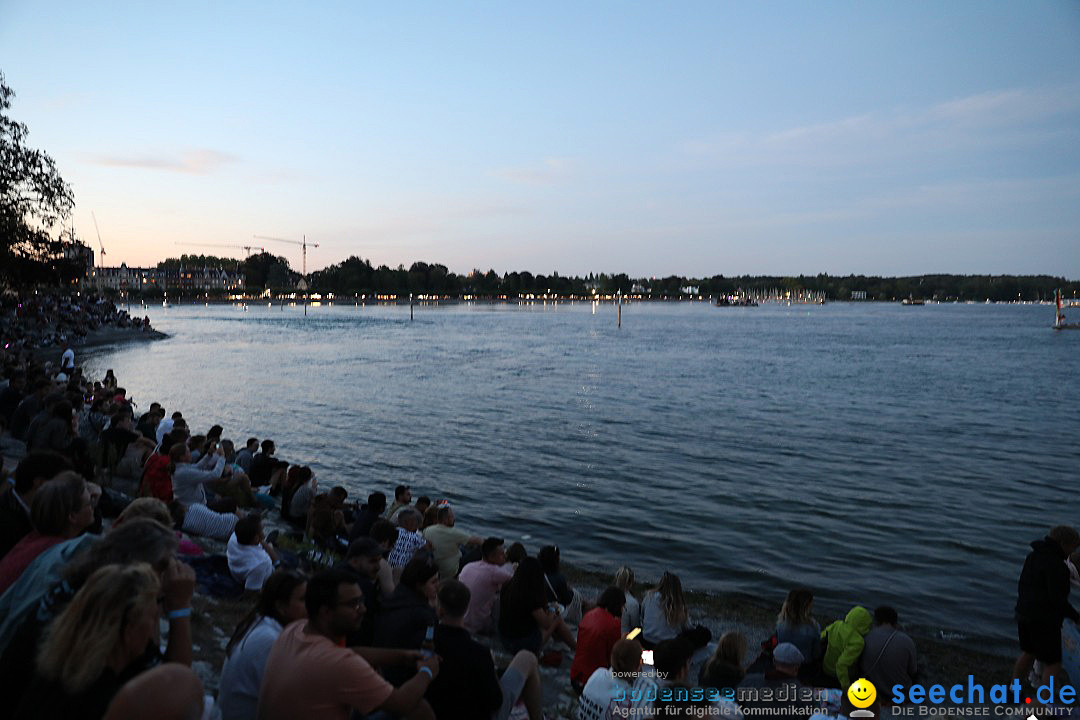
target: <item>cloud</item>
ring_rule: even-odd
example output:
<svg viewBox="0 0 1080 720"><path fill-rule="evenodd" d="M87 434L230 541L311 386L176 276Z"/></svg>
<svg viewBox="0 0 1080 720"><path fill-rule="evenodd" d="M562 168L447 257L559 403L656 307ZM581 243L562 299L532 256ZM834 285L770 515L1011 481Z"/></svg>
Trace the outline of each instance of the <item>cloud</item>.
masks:
<svg viewBox="0 0 1080 720"><path fill-rule="evenodd" d="M568 177L572 174L575 164L572 159L561 157L547 157L538 165L493 170L495 176L517 183L540 185L552 184Z"/></svg>
<svg viewBox="0 0 1080 720"><path fill-rule="evenodd" d="M237 156L209 149L194 149L182 152L179 156L152 155L130 156L97 156L93 160L96 164L109 167L121 167L156 170L186 174L205 175L213 173L222 166L237 161Z"/></svg>
<svg viewBox="0 0 1080 720"><path fill-rule="evenodd" d="M1013 147L1061 140L1062 123L1080 114L1080 85L1072 84L1063 87L1012 89L970 95L919 108L904 108L860 114L821 123L792 127L770 132L724 132L684 142L678 150L683 157L701 161L750 166L795 165L833 166L866 164L883 159L900 159L911 156L971 150L984 154L992 147Z"/></svg>

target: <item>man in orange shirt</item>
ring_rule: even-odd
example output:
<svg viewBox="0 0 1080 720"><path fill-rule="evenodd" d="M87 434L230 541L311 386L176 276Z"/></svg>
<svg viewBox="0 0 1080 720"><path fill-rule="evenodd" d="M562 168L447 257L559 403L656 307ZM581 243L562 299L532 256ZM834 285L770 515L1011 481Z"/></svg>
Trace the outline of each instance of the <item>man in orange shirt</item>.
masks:
<svg viewBox="0 0 1080 720"><path fill-rule="evenodd" d="M305 601L309 619L294 622L283 631L269 654L260 693L259 720L291 720L298 717L313 720L348 720L352 708L365 715L380 709L410 719L434 720L434 716L423 695L439 670L439 659L434 656L425 658L421 652L375 648L344 648L346 635L358 629L365 612L363 593L360 587L347 575L335 569L317 573L308 583ZM397 689L380 676L371 665L415 663L417 673Z"/></svg>

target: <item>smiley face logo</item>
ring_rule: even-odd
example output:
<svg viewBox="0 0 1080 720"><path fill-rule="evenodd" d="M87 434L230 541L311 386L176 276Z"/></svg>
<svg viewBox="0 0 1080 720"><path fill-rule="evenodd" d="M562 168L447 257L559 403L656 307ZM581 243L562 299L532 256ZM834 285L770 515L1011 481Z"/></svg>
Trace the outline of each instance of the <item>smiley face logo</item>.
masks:
<svg viewBox="0 0 1080 720"><path fill-rule="evenodd" d="M848 698L853 706L857 708L866 708L873 704L876 698L876 689L874 685L864 678L860 678L850 685L847 692Z"/></svg>

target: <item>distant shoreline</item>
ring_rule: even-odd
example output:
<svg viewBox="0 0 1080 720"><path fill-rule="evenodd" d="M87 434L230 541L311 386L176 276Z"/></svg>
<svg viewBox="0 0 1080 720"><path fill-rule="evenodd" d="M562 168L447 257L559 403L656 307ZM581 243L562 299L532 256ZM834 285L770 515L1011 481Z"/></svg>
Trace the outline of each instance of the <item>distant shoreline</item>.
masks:
<svg viewBox="0 0 1080 720"><path fill-rule="evenodd" d="M617 304L618 299L610 296L598 296L594 298L568 296L564 297L532 298L473 298L447 297L416 299L412 304L418 307L441 305L468 305L477 304L500 305L540 305L561 303L574 304ZM302 299L283 298L254 298L246 300L210 299L172 302L166 307L223 306L292 306L301 307L305 304ZM343 298L310 300L307 304L311 306L384 306L401 307L410 305L409 298L386 299ZM1054 300L936 300L926 299L923 305L1022 305L1055 306ZM901 299L891 300L829 300L825 303L796 301L782 302L767 300L761 301L759 306L773 306L782 307L842 304L847 305L901 305ZM702 299L681 297L663 298L632 296L623 296L623 304L639 304L644 303L667 304L678 303L716 305L713 298ZM161 305L155 302L147 304L147 308ZM719 306L732 309L745 306Z"/></svg>

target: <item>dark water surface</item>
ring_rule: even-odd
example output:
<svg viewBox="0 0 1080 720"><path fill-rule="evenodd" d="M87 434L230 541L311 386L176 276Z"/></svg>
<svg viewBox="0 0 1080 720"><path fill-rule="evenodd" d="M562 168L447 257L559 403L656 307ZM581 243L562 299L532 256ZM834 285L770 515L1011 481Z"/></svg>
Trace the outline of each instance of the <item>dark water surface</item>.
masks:
<svg viewBox="0 0 1080 720"><path fill-rule="evenodd" d="M312 465L324 487L344 483L358 497L406 481L419 493L455 500L461 527L524 540L532 552L542 541L558 543L568 562L605 571L627 562L646 580L672 568L688 587L738 592L778 607L787 589L799 584L814 588L823 620L853 604L894 604L909 625L998 650L1012 647L1015 581L1028 544L1055 523L1077 524L1075 496L1080 462L1080 332L1052 332L1053 309L1046 306L842 304L718 309L705 304L626 305L620 331L611 305L418 307L413 323L407 307L314 307L305 319L300 308L193 306L149 309L154 326L173 337L158 343L96 350L85 361L95 377L110 366L144 410L153 399L183 412L197 432L219 422L238 444L249 435L275 438L280 458Z"/></svg>

